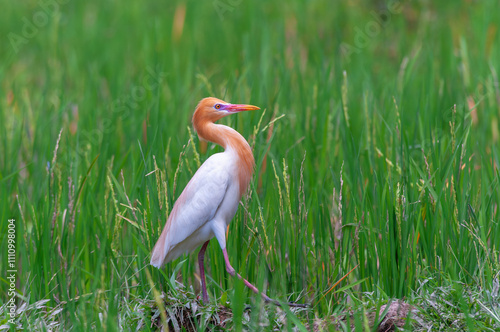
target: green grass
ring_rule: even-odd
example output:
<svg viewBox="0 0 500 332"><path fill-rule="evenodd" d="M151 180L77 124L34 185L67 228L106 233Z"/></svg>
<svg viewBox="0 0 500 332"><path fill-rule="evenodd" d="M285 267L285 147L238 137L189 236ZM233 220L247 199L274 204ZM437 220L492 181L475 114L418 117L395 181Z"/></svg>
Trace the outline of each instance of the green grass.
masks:
<svg viewBox="0 0 500 332"><path fill-rule="evenodd" d="M210 242L206 257L211 305L202 309L204 318L191 322L199 330L212 326L219 304L227 305L232 315L226 329L311 328L315 321L325 321L329 329L367 329L367 315L391 299L405 299L420 310L420 322L413 322L413 329L452 330L499 330L500 320L498 284L500 276L500 182L499 138L500 96L500 3L495 0L476 2L404 2L390 15L380 29L370 30L385 6L383 1L353 1L330 4L324 1L240 1L108 2L70 0L46 7L36 1L8 2L0 13L0 93L0 325L8 323L8 219L16 219L17 323L30 329L95 330L134 329L140 321L142 330L154 330L170 317L161 307L176 311L191 307L200 288L195 253L181 258L160 271L148 265L150 253L173 204L201 162L222 148L209 144L206 150L190 127L191 112L202 97L215 96L231 102L256 104L263 109L223 119L246 137L253 148L257 166L255 176L229 229L228 252L234 268L274 298L312 304L310 309L296 312L261 306L259 299L226 273L223 257L216 240Z"/></svg>

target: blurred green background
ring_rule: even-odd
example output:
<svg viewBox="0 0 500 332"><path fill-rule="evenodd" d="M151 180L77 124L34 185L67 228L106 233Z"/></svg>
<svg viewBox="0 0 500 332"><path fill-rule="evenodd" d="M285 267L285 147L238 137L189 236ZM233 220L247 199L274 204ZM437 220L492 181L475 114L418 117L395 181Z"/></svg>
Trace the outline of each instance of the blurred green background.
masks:
<svg viewBox="0 0 500 332"><path fill-rule="evenodd" d="M323 317L390 298L408 298L417 301L422 292L458 282L457 299L463 287L493 294L500 271L499 179L500 49L500 3L496 1L241 1L231 0L158 2L153 1L3 1L0 16L0 108L0 272L0 304L7 302L7 219L16 219L17 302L32 308L16 316L20 325L52 321L61 329L120 328L145 320L144 329L151 328L151 317L133 308L139 302L154 299L152 290L169 292L173 285L170 276L199 292L196 255L185 256L160 271L148 266L150 252L178 195L202 162L221 148L202 145L190 126L192 111L200 99L211 95L233 103L251 103L263 109L222 120L239 131L251 144L258 165L250 188L229 228L228 251L234 267L245 277L265 288L271 297L311 303L313 307L300 320ZM207 252L210 297L232 309L236 319L253 294L232 291L242 285L227 276L218 243L213 239ZM494 328L500 326L498 296L481 299L492 315L472 300L456 310L477 319L467 327ZM29 306L44 299L49 316Z"/></svg>

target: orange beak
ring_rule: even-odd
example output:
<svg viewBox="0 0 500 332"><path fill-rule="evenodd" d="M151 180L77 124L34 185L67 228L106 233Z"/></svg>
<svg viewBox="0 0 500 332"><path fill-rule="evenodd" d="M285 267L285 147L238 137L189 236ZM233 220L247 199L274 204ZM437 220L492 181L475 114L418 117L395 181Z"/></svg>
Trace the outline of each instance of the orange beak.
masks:
<svg viewBox="0 0 500 332"><path fill-rule="evenodd" d="M260 108L256 106L251 105L239 104L229 104L224 107L228 112L235 113L245 111L259 110Z"/></svg>

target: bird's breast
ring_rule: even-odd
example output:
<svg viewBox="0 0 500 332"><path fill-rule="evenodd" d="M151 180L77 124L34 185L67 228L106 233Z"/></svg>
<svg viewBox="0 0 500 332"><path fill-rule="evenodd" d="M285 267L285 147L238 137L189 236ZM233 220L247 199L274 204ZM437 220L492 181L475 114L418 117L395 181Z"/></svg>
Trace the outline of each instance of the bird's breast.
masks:
<svg viewBox="0 0 500 332"><path fill-rule="evenodd" d="M226 194L217 211L214 219L220 220L224 220L227 226L235 215L241 198L239 194L239 187L237 181L228 187Z"/></svg>
<svg viewBox="0 0 500 332"><path fill-rule="evenodd" d="M242 195L240 193L240 182L239 177L240 177L238 165L238 158L231 150L225 152L216 154L210 157L206 162L216 164L221 176L228 179L227 184L226 192L222 201L218 208L214 219L224 220L228 225L236 212Z"/></svg>

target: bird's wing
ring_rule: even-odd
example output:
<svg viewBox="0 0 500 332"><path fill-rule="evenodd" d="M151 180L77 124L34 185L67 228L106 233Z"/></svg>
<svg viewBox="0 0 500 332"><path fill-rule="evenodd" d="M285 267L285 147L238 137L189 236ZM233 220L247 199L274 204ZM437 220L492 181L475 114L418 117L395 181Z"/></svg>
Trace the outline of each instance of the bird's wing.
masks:
<svg viewBox="0 0 500 332"><path fill-rule="evenodd" d="M151 260L151 265L159 267L166 263L165 259L169 252L174 249L176 245L184 241L197 230L214 217L226 193L231 178L224 161L215 154L200 167L181 194L175 204L160 237L153 250Z"/></svg>

